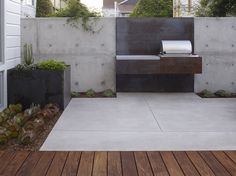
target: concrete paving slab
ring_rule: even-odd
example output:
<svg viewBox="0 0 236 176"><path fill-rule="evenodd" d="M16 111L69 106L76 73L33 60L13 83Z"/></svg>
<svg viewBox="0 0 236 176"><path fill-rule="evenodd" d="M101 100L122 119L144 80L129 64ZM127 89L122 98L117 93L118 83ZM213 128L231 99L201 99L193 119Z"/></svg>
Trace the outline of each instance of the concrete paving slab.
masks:
<svg viewBox="0 0 236 176"><path fill-rule="evenodd" d="M195 98L190 95L188 99L186 96L181 97L181 95L174 95L166 98L162 95L156 95L147 97L147 101L153 112L163 131L176 132L223 132L236 132L236 99L209 99Z"/></svg>
<svg viewBox="0 0 236 176"><path fill-rule="evenodd" d="M60 118L40 150L65 150L69 151L90 150L105 150L114 151L118 150L129 151L133 150L137 151L148 150L236 150L236 99L203 99L192 93L118 93L117 98L85 98L73 99Z"/></svg>

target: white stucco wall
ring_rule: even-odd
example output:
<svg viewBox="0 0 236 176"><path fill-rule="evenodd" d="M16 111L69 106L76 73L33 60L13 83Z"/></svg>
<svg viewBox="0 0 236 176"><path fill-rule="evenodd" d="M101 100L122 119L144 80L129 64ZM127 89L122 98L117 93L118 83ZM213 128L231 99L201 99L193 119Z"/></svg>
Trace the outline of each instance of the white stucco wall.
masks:
<svg viewBox="0 0 236 176"><path fill-rule="evenodd" d="M21 1L19 0L6 0L2 1L4 5L3 12L3 23L0 25L2 26L4 30L2 43L3 45L3 61L0 65L0 70L3 74L3 85L1 85L4 89L3 88L4 96L4 106L8 105L7 104L7 85L6 78L7 70L13 67L19 63L20 63L20 51L21 41L20 43L21 37L20 27L21 7Z"/></svg>

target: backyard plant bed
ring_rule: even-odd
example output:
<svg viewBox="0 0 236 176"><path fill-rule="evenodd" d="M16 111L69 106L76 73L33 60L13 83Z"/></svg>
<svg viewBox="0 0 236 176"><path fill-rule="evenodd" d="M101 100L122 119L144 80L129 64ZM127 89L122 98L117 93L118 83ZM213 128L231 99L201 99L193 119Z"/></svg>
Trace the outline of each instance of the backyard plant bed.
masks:
<svg viewBox="0 0 236 176"><path fill-rule="evenodd" d="M202 98L236 98L236 93L226 92L228 91L223 90L219 90L215 92L214 93L210 91L205 89L205 90L202 91L196 94Z"/></svg>
<svg viewBox="0 0 236 176"><path fill-rule="evenodd" d="M95 92L95 91L91 89L85 92L72 92L71 95L72 98L114 98L116 97L116 93L114 92L110 89L108 89L102 92Z"/></svg>
<svg viewBox="0 0 236 176"><path fill-rule="evenodd" d="M53 104L48 104L43 108L41 110L40 106L33 105L29 108L22 111L22 104L13 104L0 113L0 150L23 150L38 151L52 129L54 125L58 119L61 113L57 105Z"/></svg>

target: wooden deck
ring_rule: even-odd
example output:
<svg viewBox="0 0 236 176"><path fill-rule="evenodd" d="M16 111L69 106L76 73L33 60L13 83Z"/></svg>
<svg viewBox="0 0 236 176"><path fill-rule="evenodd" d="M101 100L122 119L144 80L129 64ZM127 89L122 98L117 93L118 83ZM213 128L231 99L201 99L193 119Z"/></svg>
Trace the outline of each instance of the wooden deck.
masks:
<svg viewBox="0 0 236 176"><path fill-rule="evenodd" d="M9 176L17 175L26 176L30 175L37 176L51 175L54 176L60 175L65 176L73 176L77 175L82 176L122 176L191 176L236 176L236 152L208 152L210 151L202 152L35 152L19 151L15 152L5 151L0 151L0 175Z"/></svg>

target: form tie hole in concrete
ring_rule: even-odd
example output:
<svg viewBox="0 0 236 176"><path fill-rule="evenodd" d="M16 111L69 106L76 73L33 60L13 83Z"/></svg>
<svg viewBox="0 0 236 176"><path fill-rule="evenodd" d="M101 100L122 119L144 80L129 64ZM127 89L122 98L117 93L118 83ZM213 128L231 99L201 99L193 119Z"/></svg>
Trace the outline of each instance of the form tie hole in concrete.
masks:
<svg viewBox="0 0 236 176"><path fill-rule="evenodd" d="M25 29L28 27L24 26L24 30Z"/></svg>
<svg viewBox="0 0 236 176"><path fill-rule="evenodd" d="M234 44L232 44L232 47L234 47Z"/></svg>
<svg viewBox="0 0 236 176"><path fill-rule="evenodd" d="M79 82L75 82L75 85L78 86L79 84Z"/></svg>
<svg viewBox="0 0 236 176"><path fill-rule="evenodd" d="M52 47L52 44L49 44L49 47Z"/></svg>
<svg viewBox="0 0 236 176"><path fill-rule="evenodd" d="M234 66L234 64L231 65Z"/></svg>
<svg viewBox="0 0 236 176"><path fill-rule="evenodd" d="M78 47L79 45L80 44L76 43L75 46Z"/></svg>
<svg viewBox="0 0 236 176"><path fill-rule="evenodd" d="M105 83L107 82L103 81L102 80L101 85L105 85Z"/></svg>
<svg viewBox="0 0 236 176"><path fill-rule="evenodd" d="M104 63L102 63L101 66L104 66Z"/></svg>
<svg viewBox="0 0 236 176"><path fill-rule="evenodd" d="M234 26L231 27L234 29Z"/></svg>
<svg viewBox="0 0 236 176"><path fill-rule="evenodd" d="M52 25L49 25L48 28L51 29L52 29Z"/></svg>
<svg viewBox="0 0 236 176"><path fill-rule="evenodd" d="M210 84L208 83L210 82L206 82L206 85Z"/></svg>
<svg viewBox="0 0 236 176"><path fill-rule="evenodd" d="M208 47L208 44L204 45L207 47Z"/></svg>
<svg viewBox="0 0 236 176"><path fill-rule="evenodd" d="M208 25L206 25L206 28L208 28Z"/></svg>
<svg viewBox="0 0 236 176"><path fill-rule="evenodd" d="M76 68L78 65L78 63L75 63Z"/></svg>
<svg viewBox="0 0 236 176"><path fill-rule="evenodd" d="M230 83L233 85L234 85L234 82Z"/></svg>
<svg viewBox="0 0 236 176"><path fill-rule="evenodd" d="M102 43L101 46L104 47L105 45L106 44Z"/></svg>

